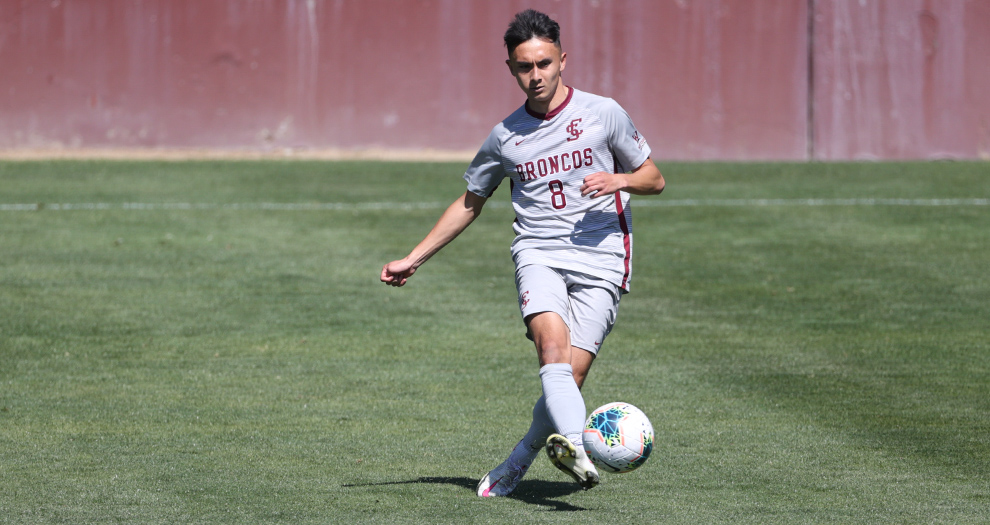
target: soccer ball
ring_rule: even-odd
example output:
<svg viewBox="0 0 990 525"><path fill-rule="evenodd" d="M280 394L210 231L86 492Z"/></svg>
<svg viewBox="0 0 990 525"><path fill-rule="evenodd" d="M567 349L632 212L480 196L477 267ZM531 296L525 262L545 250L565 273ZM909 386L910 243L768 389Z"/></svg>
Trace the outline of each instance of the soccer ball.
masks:
<svg viewBox="0 0 990 525"><path fill-rule="evenodd" d="M583 433L583 443L585 451L597 468L614 473L624 473L637 469L646 462L653 448L654 434L652 426L646 415L636 407L628 403L614 402L602 406L592 412L588 418Z"/></svg>

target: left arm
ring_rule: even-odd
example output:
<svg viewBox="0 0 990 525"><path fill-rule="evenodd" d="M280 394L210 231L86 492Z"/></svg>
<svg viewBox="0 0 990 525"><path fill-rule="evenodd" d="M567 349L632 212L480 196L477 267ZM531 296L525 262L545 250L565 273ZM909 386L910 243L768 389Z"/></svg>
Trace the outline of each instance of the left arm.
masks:
<svg viewBox="0 0 990 525"><path fill-rule="evenodd" d="M637 195L656 195L661 193L665 186L665 181L661 173L650 157L645 162L630 173L618 173L598 172L585 177L584 182L580 189L582 196L590 196L596 198L613 194L619 191L623 191Z"/></svg>

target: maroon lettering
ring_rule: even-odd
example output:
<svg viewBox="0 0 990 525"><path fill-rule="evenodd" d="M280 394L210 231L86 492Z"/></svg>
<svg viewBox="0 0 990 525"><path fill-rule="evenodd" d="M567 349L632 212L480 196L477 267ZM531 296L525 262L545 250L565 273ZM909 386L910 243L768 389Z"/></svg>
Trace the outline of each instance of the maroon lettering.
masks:
<svg viewBox="0 0 990 525"><path fill-rule="evenodd" d="M548 188L551 194L551 203L554 208L559 210L566 207L566 198L564 191L563 183L559 180L553 180L548 183Z"/></svg>
<svg viewBox="0 0 990 525"><path fill-rule="evenodd" d="M531 181L540 178L585 167L590 167L594 165L594 151L591 147L580 150L575 150L569 153L554 155L516 165L515 169L521 181Z"/></svg>

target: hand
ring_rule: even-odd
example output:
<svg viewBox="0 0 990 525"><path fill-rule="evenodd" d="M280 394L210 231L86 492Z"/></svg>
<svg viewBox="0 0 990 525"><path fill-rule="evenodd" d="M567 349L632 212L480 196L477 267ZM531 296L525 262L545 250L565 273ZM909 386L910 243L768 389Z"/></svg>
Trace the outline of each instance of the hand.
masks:
<svg viewBox="0 0 990 525"><path fill-rule="evenodd" d="M380 279L383 283L393 286L398 287L405 285L409 277L415 273L416 269L412 264L404 259L393 261L387 264L383 267Z"/></svg>
<svg viewBox="0 0 990 525"><path fill-rule="evenodd" d="M580 189L582 196L587 196L590 194L591 198L596 198L613 194L624 188L626 180L623 174L614 174L606 172L599 172L586 176Z"/></svg>

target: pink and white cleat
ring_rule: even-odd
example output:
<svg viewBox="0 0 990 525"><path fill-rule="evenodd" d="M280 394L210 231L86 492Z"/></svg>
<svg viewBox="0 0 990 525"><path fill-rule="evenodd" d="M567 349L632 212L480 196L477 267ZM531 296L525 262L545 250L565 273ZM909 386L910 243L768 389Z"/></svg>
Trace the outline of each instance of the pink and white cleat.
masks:
<svg viewBox="0 0 990 525"><path fill-rule="evenodd" d="M538 451L532 451L521 440L517 445L508 459L484 476L480 481L477 487L477 494L481 497L496 497L509 495L516 487L528 470ZM520 447L527 447L521 451Z"/></svg>

